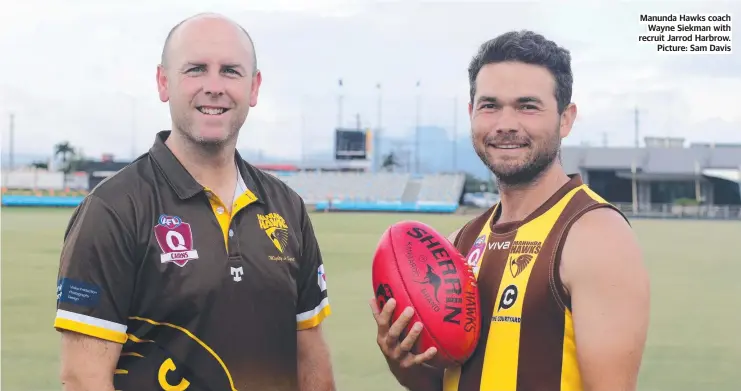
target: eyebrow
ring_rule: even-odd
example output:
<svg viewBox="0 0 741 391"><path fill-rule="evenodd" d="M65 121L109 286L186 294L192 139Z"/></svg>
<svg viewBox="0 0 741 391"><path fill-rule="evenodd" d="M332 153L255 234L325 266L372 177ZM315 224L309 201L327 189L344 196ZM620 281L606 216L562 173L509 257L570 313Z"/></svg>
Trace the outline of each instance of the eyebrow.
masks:
<svg viewBox="0 0 741 391"><path fill-rule="evenodd" d="M187 69L191 67L206 67L207 65L206 63L198 62L187 62L183 67L183 69ZM221 68L238 68L244 71L246 69L241 64L237 63L224 63L226 64L221 64Z"/></svg>
<svg viewBox="0 0 741 391"><path fill-rule="evenodd" d="M543 104L542 100L536 97L532 96L525 96L517 98L516 102L520 104L527 103L532 103ZM478 104L485 103L497 103L500 101L496 97L488 96L481 96L478 100Z"/></svg>

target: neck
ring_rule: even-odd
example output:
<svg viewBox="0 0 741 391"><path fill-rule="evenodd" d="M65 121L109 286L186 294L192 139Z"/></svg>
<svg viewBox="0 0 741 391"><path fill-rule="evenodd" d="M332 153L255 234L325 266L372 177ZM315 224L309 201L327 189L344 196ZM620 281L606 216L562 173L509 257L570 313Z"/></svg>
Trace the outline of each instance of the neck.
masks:
<svg viewBox="0 0 741 391"><path fill-rule="evenodd" d="M236 177L235 154L236 145L231 140L222 145L209 148L193 142L177 131L173 130L165 143L182 165L194 178L200 184L211 189L220 189L224 187L234 186L234 182Z"/></svg>
<svg viewBox="0 0 741 391"><path fill-rule="evenodd" d="M497 223L504 223L523 220L549 199L553 194L570 180L560 164L555 162L533 181L527 184L514 186L501 183L499 184L501 213Z"/></svg>

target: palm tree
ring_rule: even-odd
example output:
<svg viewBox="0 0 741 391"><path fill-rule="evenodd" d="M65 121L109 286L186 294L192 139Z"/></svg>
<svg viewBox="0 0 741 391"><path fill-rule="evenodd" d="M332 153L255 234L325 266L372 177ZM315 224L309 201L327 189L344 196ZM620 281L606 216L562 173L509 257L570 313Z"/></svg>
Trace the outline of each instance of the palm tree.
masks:
<svg viewBox="0 0 741 391"><path fill-rule="evenodd" d="M61 155L61 159L65 166L66 167L68 163L75 154L75 149L68 141L64 141L59 143L54 146L54 151L55 149L54 155L55 159Z"/></svg>
<svg viewBox="0 0 741 391"><path fill-rule="evenodd" d="M76 154L76 150L68 141L64 141L59 143L54 146L54 157L56 158L61 155L61 159L63 163L63 167L62 171L64 175L63 178L63 186L66 187L67 185L67 175L72 171L73 167L72 163Z"/></svg>

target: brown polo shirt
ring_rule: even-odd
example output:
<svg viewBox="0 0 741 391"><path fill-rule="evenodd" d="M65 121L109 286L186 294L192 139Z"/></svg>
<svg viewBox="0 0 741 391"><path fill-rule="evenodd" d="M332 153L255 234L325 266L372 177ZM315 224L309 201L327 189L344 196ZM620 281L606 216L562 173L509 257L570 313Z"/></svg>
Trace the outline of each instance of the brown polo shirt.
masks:
<svg viewBox="0 0 741 391"><path fill-rule="evenodd" d="M297 330L314 327L330 314L322 257L303 200L282 181L255 168L236 155L242 191L234 201L231 214L216 195L196 182L164 144L170 131L159 132L150 151L94 189L73 214L65 234L58 279L55 329L69 330L124 344L114 378L115 390L295 390L297 386Z"/></svg>

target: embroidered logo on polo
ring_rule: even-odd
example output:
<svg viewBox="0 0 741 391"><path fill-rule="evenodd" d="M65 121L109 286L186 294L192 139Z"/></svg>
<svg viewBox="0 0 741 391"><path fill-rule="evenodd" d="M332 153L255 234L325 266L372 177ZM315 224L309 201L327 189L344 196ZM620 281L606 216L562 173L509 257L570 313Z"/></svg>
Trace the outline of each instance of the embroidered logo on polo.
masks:
<svg viewBox="0 0 741 391"><path fill-rule="evenodd" d="M179 217L162 214L158 220L158 224L154 226L154 231L155 237L162 251L161 258L162 263L172 262L183 268L190 260L198 259L198 252L194 248L194 244L192 232L190 224L186 223Z"/></svg>
<svg viewBox="0 0 741 391"><path fill-rule="evenodd" d="M266 215L258 214L257 215L258 222L260 227L271 241L276 248L281 254L285 254L288 244L288 234L289 236L288 226L284 218L279 213L270 213ZM290 262L295 261L295 258L288 256L279 256L269 255L269 259L276 261L286 261Z"/></svg>

